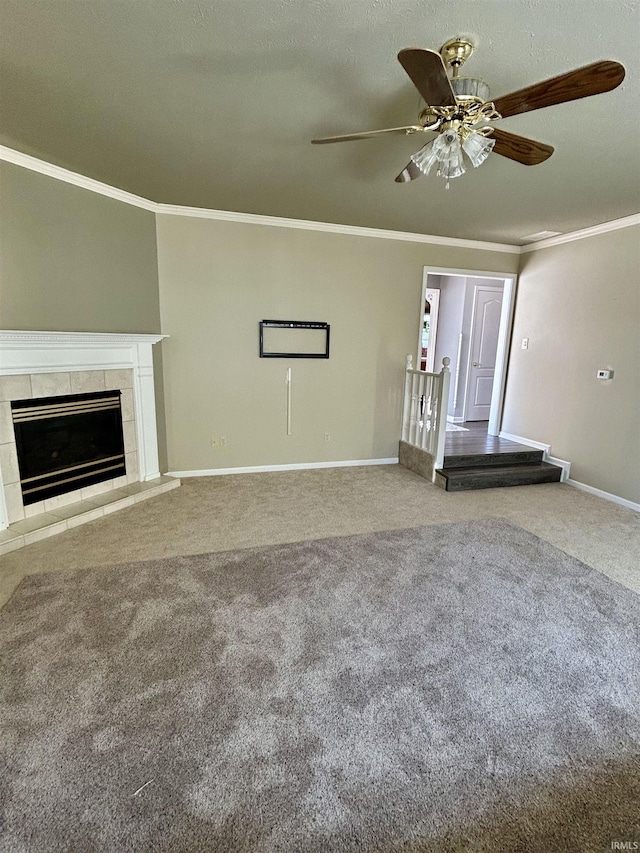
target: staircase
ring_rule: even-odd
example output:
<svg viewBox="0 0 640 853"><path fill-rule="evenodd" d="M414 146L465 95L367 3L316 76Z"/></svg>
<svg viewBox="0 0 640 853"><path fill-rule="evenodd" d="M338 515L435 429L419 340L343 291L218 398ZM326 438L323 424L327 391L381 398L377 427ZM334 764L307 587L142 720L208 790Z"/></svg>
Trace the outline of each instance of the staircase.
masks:
<svg viewBox="0 0 640 853"><path fill-rule="evenodd" d="M467 423L461 430L447 431L445 402L449 399L449 357L442 358L442 371L438 374L413 369L411 354L406 357L402 428L398 454L400 464L449 492L458 491L557 482L561 481L563 471L561 467L543 461L543 451L512 440L488 434L488 422Z"/></svg>
<svg viewBox="0 0 640 853"><path fill-rule="evenodd" d="M557 482L561 480L562 468L543 461L543 450L524 449L491 453L445 454L442 467L434 472L434 483L447 491L458 491Z"/></svg>

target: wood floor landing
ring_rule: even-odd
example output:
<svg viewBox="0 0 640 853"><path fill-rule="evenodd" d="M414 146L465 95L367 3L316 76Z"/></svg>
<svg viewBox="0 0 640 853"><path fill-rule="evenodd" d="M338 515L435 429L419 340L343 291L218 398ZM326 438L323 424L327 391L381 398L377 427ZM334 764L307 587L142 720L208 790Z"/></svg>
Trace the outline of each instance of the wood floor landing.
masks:
<svg viewBox="0 0 640 853"><path fill-rule="evenodd" d="M464 432L446 432L445 455L449 456L479 454L510 453L530 449L525 446L509 440L495 436L487 435L488 421L468 422L461 425L468 431Z"/></svg>
<svg viewBox="0 0 640 853"><path fill-rule="evenodd" d="M489 422L470 422L463 425L467 431L448 432L446 436L443 466L436 474L435 482L447 491L457 491L543 483L561 481L562 469L543 461L543 451L486 433Z"/></svg>

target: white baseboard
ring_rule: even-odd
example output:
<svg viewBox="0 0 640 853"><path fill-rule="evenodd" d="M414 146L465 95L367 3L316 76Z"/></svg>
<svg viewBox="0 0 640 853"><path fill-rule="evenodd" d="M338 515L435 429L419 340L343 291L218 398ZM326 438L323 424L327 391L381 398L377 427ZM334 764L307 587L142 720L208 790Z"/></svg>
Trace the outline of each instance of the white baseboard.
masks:
<svg viewBox="0 0 640 853"><path fill-rule="evenodd" d="M545 451L547 453L550 451L551 445L539 442L513 434L502 431L499 432L499 437L537 449Z"/></svg>
<svg viewBox="0 0 640 853"><path fill-rule="evenodd" d="M512 434L500 431L499 437L508 440L543 451L543 461L544 461L562 468L561 482L569 482L571 463L552 456L550 454L551 445L539 442Z"/></svg>
<svg viewBox="0 0 640 853"><path fill-rule="evenodd" d="M569 482L571 464L570 462L551 456L546 452L543 455L543 461L544 461L562 468L561 482Z"/></svg>
<svg viewBox="0 0 640 853"><path fill-rule="evenodd" d="M464 418L462 417L453 416L447 415L447 421L451 423L458 424L464 423Z"/></svg>
<svg viewBox="0 0 640 853"><path fill-rule="evenodd" d="M347 460L311 463L298 463L278 465L251 466L231 468L209 469L178 471L168 472L167 476L180 477L195 477L218 476L251 473L274 472L329 468L398 464L398 457L389 458L360 460Z"/></svg>
<svg viewBox="0 0 640 853"><path fill-rule="evenodd" d="M566 479L567 484L581 490L613 503L640 513L640 503L636 503L618 496L596 488L571 479Z"/></svg>

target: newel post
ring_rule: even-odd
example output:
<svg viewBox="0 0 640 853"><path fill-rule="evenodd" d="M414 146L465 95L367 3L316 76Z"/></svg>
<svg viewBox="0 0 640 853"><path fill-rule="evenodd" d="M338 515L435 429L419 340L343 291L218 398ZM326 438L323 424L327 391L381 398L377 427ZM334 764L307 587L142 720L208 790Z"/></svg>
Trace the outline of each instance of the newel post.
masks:
<svg viewBox="0 0 640 853"><path fill-rule="evenodd" d="M434 465L434 471L443 467L446 436L446 430L450 382L450 371L448 366L451 358L445 357L442 360L442 369L439 375L440 379L436 418L436 431L437 441Z"/></svg>
<svg viewBox="0 0 640 853"><path fill-rule="evenodd" d="M404 394L403 403L402 426L401 437L403 441L408 441L409 435L410 412L411 396L411 372L413 368L412 359L412 355L409 353L406 357Z"/></svg>

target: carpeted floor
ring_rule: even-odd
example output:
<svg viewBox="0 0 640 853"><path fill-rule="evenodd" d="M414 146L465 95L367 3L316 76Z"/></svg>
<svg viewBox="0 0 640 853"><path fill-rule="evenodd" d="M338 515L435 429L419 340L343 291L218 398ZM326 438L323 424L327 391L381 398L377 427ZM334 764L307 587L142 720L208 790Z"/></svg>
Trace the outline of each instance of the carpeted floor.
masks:
<svg viewBox="0 0 640 853"><path fill-rule="evenodd" d="M0 722L4 741L0 788L3 809L0 848L19 851L384 851L589 852L610 850L613 841L640 841L640 687L638 681L640 601L637 595L513 524L493 519L384 532L86 570L28 576L0 614Z"/></svg>

